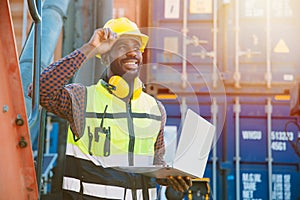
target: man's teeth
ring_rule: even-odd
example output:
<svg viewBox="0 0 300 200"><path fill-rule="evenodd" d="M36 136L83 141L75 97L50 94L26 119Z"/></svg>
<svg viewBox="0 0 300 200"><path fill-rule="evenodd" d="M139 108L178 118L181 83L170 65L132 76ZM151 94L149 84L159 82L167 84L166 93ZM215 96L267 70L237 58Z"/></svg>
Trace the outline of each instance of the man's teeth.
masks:
<svg viewBox="0 0 300 200"><path fill-rule="evenodd" d="M129 62L124 62L124 64L129 65L136 65L138 63L134 61L127 61Z"/></svg>

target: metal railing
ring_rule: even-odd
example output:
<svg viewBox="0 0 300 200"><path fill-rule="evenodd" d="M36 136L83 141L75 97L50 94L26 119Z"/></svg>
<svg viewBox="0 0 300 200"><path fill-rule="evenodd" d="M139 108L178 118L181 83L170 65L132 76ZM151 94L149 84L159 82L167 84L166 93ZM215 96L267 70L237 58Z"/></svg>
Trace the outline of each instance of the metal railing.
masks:
<svg viewBox="0 0 300 200"><path fill-rule="evenodd" d="M39 136L38 137L38 153L37 158L36 175L38 186L38 192L40 197L41 181L42 170L43 156L44 143L45 133L44 134L45 127L45 120L46 112L43 108L40 113L39 107L40 95L39 96L40 81L39 83L41 68L41 50L42 28L42 20L41 16L42 8L42 4L41 0L28 0L28 6L30 14L34 22L34 53L33 58L34 56L33 69L33 82L32 105L32 111L30 115L28 120L30 132L31 132L38 127Z"/></svg>

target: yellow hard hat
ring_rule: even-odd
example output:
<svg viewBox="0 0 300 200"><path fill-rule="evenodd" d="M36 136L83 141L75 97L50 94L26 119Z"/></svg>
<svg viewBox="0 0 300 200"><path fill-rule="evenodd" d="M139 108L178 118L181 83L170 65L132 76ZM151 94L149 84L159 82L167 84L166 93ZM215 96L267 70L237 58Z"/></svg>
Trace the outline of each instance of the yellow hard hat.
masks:
<svg viewBox="0 0 300 200"><path fill-rule="evenodd" d="M109 28L120 36L122 35L126 35L137 36L141 38L141 52L143 52L147 44L149 37L146 35L140 32L140 31L136 24L125 17L121 17L121 18L112 19L106 22L103 28Z"/></svg>

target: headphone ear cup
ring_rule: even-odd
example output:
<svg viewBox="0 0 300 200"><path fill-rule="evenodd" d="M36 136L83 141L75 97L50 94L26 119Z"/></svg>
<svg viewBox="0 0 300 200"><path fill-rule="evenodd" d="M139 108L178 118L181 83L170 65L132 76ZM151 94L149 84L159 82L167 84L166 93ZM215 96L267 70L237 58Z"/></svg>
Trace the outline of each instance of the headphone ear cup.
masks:
<svg viewBox="0 0 300 200"><path fill-rule="evenodd" d="M112 90L112 93L116 96L122 99L127 97L129 93L129 86L127 82L121 77L116 75L117 76L112 76L109 80L109 84L113 85L114 87L115 85L115 90Z"/></svg>
<svg viewBox="0 0 300 200"><path fill-rule="evenodd" d="M116 76L112 76L109 80L109 84L115 86L115 90L111 90L112 93L119 98L124 99L122 98L126 98L129 95L130 91L129 84L120 76L114 75ZM142 81L138 78L135 78L134 83L134 89L132 99L134 100L140 97L141 93L142 93L143 85Z"/></svg>

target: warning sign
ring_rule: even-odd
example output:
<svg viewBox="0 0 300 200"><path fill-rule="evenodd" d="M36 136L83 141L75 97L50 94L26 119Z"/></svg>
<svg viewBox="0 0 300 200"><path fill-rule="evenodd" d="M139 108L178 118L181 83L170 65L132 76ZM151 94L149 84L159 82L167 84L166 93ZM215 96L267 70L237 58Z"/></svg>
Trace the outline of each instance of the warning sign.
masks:
<svg viewBox="0 0 300 200"><path fill-rule="evenodd" d="M283 39L280 39L274 48L273 52L274 51L276 53L289 53L290 51L287 45Z"/></svg>

